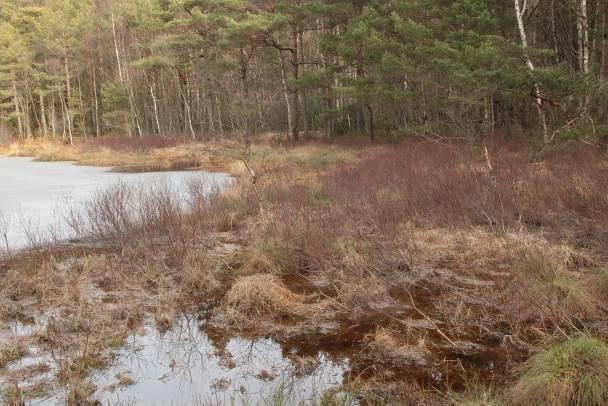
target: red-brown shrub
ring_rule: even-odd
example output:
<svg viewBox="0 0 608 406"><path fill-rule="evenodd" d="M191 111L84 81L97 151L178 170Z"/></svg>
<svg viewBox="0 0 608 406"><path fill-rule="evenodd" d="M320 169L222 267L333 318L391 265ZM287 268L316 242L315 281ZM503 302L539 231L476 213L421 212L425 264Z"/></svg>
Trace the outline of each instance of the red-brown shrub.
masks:
<svg viewBox="0 0 608 406"><path fill-rule="evenodd" d="M497 142L488 146L491 170L488 165L484 148L461 144L443 144L427 142L407 142L390 147L353 165L339 167L318 179L311 178L308 182L288 176L275 178L267 182L265 191L274 220L266 226L271 235L282 235L285 241L297 241L298 246L321 250L338 237L364 238L371 236L389 240L407 223L433 227L483 225L502 230L527 229L546 232L558 239L565 239L576 245L594 245L599 248L608 246L608 161L592 147L576 146L550 150L542 160L531 160L526 146L520 143Z"/></svg>

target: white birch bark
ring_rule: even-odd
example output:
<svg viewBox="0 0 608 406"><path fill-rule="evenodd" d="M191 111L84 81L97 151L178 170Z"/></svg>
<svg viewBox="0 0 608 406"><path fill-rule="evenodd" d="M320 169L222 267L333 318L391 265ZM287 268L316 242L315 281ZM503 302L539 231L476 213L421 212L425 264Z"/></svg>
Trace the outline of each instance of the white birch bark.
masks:
<svg viewBox="0 0 608 406"><path fill-rule="evenodd" d="M521 42L527 67L532 74L535 69L535 67L528 53L528 43L523 19L523 15L526 10L527 4L525 0L523 8L520 5L520 0L514 0L515 10L518 26ZM535 102L543 133L543 142L548 143L551 141L547 125L545 111L544 113L543 104L542 93L540 85L535 80L534 85L534 92Z"/></svg>
<svg viewBox="0 0 608 406"><path fill-rule="evenodd" d="M281 77L282 87L286 105L287 111L288 129L288 133L293 129L292 120L292 108L287 85L286 74L285 63L282 51L278 50L279 57L280 61L281 71Z"/></svg>

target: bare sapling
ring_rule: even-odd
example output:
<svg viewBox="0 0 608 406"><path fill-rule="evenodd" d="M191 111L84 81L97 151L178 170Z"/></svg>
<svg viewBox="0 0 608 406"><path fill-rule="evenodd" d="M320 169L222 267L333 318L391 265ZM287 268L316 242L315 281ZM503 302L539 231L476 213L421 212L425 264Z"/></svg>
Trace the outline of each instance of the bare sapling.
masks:
<svg viewBox="0 0 608 406"><path fill-rule="evenodd" d="M245 84L244 82L242 98L234 107L236 120L233 127L240 136L240 141L232 146L228 152L227 156L241 163L245 169L247 174L257 202L258 212L263 221L265 218L265 200L262 192L260 188L260 177L266 172L262 159L261 171L255 169L253 165L253 156L252 145L253 137L259 129L259 120L255 113L256 101L248 97Z"/></svg>
<svg viewBox="0 0 608 406"><path fill-rule="evenodd" d="M31 249L37 252L41 251L44 245L44 237L40 227L40 220L36 219L20 214L19 217L19 221L21 229L27 243Z"/></svg>
<svg viewBox="0 0 608 406"><path fill-rule="evenodd" d="M10 219L6 213L0 210L0 238L2 238L2 242L3 248L6 252L6 255L10 260L11 254L9 242L8 235L10 227Z"/></svg>
<svg viewBox="0 0 608 406"><path fill-rule="evenodd" d="M265 216L264 205L264 199L262 194L259 188L259 177L258 173L254 170L251 164L251 159L252 155L251 150L251 141L250 137L246 135L243 148L240 152L238 159L244 166L248 172L250 176L251 184L257 200L259 208L259 212L262 218L266 217Z"/></svg>

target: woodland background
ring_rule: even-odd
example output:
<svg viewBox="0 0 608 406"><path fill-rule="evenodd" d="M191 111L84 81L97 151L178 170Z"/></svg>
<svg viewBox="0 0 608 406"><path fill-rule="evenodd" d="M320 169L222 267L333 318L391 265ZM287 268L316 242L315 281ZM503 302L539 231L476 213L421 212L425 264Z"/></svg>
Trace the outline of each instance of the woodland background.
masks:
<svg viewBox="0 0 608 406"><path fill-rule="evenodd" d="M152 134L203 139L266 131L279 132L292 139L313 134L331 137L341 134L377 134L397 138L411 135L426 136L477 137L496 133L525 134L546 142L576 138L601 142L608 135L606 91L608 72L608 0L350 0L0 0L0 134L22 137L62 137L67 144L77 137L97 137L107 134L145 137Z"/></svg>

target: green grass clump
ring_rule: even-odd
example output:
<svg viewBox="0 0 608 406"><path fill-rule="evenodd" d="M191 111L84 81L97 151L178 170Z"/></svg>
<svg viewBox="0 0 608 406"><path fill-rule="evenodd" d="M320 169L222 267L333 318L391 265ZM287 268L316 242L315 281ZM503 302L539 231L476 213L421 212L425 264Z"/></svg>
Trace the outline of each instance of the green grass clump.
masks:
<svg viewBox="0 0 608 406"><path fill-rule="evenodd" d="M535 355L526 362L521 368L522 372L519 381L511 391L511 397L515 404L522 405L568 405L591 406L608 404L608 346L603 342L597 339L585 336L574 338Z"/></svg>

